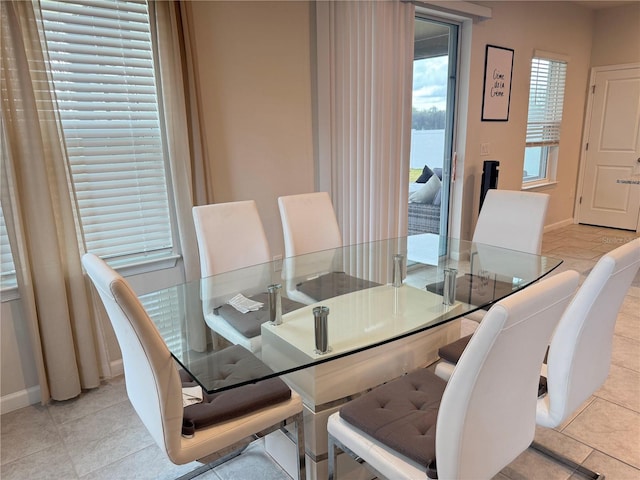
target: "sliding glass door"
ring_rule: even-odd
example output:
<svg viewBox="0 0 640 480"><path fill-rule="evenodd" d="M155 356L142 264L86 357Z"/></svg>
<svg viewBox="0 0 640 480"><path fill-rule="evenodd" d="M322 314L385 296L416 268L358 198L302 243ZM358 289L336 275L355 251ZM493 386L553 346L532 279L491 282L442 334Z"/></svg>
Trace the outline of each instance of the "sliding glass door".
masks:
<svg viewBox="0 0 640 480"><path fill-rule="evenodd" d="M449 204L449 191L453 151L454 113L455 107L458 26L417 15L415 21L415 33L413 75L412 125L409 188L409 234L437 233L447 236Z"/></svg>

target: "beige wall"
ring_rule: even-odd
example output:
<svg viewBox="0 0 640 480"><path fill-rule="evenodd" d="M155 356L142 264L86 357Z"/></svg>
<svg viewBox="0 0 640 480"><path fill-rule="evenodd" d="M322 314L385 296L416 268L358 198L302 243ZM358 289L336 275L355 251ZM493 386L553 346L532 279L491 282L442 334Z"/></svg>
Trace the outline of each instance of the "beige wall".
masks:
<svg viewBox="0 0 640 480"><path fill-rule="evenodd" d="M557 184L535 190L551 194L551 199L546 225L560 224L572 220L588 77L594 16L593 11L564 2L544 2L544 8L537 2L484 2L492 11L492 18L473 24L466 127L465 156L459 160L464 166L464 179L458 178L456 188L458 192L464 182L460 234L461 238L471 238L477 216L483 160L496 160L500 162L498 188L520 190L523 169L531 58L535 49L558 53L571 57L568 68L557 178ZM514 49L514 59L509 122L482 122L481 118L485 49L487 43ZM480 156L481 143L490 143L490 155Z"/></svg>
<svg viewBox="0 0 640 480"><path fill-rule="evenodd" d="M636 2L626 5L600 11L596 15L591 59L591 67L633 63L640 63L640 3Z"/></svg>
<svg viewBox="0 0 640 480"><path fill-rule="evenodd" d="M213 168L215 203L251 199L256 199L273 255L283 253L283 240L277 201L278 196L314 191L314 171L312 125L311 56L311 6L307 1L290 2L190 2L198 67L198 78L209 159Z"/></svg>

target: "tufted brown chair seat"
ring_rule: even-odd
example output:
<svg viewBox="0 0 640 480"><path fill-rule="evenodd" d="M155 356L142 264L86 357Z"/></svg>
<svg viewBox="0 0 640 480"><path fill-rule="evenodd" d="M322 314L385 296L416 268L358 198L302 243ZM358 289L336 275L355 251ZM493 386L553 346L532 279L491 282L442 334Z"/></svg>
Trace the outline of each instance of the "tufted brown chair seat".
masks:
<svg viewBox="0 0 640 480"><path fill-rule="evenodd" d="M252 338L261 334L261 328L262 324L270 320L269 318L268 293L262 293L249 297L253 300L265 304L259 310L246 313L242 313L228 303L214 309L214 313L220 316L239 332L247 338ZM306 306L303 304L289 299L285 297L281 297L282 315Z"/></svg>
<svg viewBox="0 0 640 480"><path fill-rule="evenodd" d="M432 478L435 471L435 444L436 422L441 399L447 383L427 369L419 369L389 382L350 402L340 410L340 416L354 426L385 445L423 466Z"/></svg>
<svg viewBox="0 0 640 480"><path fill-rule="evenodd" d="M444 346L439 348L438 353L439 357L451 363L456 364L460 358L464 350L468 344L472 336L473 335L467 335L455 341Z"/></svg>
<svg viewBox="0 0 640 480"><path fill-rule="evenodd" d="M182 434L190 437L197 430L244 415L281 402L291 398L291 389L278 377L273 378L208 395L203 389L203 402L184 407ZM196 369L198 378L210 378L208 384L218 388L244 381L248 381L259 376L272 373L270 369L250 352L243 347L235 345L203 358L202 362L191 365L192 369ZM187 371L179 370L183 388L198 385Z"/></svg>
<svg viewBox="0 0 640 480"><path fill-rule="evenodd" d="M465 274L457 278L456 283L456 300L473 305L488 305L497 298L502 298L514 293L514 289L511 283L493 279L481 279L478 275ZM442 295L443 293L443 282L426 285L427 290Z"/></svg>
<svg viewBox="0 0 640 480"><path fill-rule="evenodd" d="M297 284L297 289L317 301L321 301L341 295L377 286L380 284L360 278L348 275L344 272L332 272L304 282Z"/></svg>

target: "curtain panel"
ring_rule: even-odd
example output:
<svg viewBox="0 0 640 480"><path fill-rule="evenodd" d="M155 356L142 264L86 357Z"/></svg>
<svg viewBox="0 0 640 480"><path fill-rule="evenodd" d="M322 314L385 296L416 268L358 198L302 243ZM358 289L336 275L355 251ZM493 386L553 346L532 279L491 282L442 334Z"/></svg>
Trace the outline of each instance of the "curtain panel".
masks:
<svg viewBox="0 0 640 480"><path fill-rule="evenodd" d="M39 15L32 2L2 1L1 5L2 115L6 138L3 144L2 161L3 203L10 199L10 205L3 204L3 210L10 213L12 221L6 225L18 259L16 267L25 320L28 324L36 360L42 402L70 399L80 394L82 388L93 388L99 386L98 339L89 294L80 263L80 252L73 206L69 193L67 164L59 124L49 82L46 57L39 34Z"/></svg>
<svg viewBox="0 0 640 480"><path fill-rule="evenodd" d="M192 281L200 278L200 266L192 210L192 206L213 203L211 171L206 154L206 139L201 128L198 90L190 32L190 7L182 2L149 2L153 41L159 81L161 85L159 89L170 169L180 246L186 281ZM187 294L192 296L184 300L187 306L198 306L197 311L187 312L188 332L188 341L191 348L197 351L206 350L208 328L202 317L201 303L195 290L189 289Z"/></svg>
<svg viewBox="0 0 640 480"><path fill-rule="evenodd" d="M192 206L213 203L211 173L206 154L204 133L200 127L199 93L194 66L194 60L189 33L189 7L181 2L149 2L149 9L158 75L161 86L159 90L172 183L180 245L187 282L200 277L200 267L192 211Z"/></svg>
<svg viewBox="0 0 640 480"><path fill-rule="evenodd" d="M316 2L318 81L318 189L331 192L345 245L406 235L407 225L409 158L410 151L414 8L412 4L394 0L377 2Z"/></svg>
<svg viewBox="0 0 640 480"><path fill-rule="evenodd" d="M40 37L39 2L1 1L0 49L1 59L2 126L6 137L2 143L2 205L16 265L22 310L29 329L40 386L41 401L70 399L79 395L83 389L99 387L101 377L111 377L111 365L101 320L105 315L101 303L92 296L90 283L83 274L80 258L85 251L75 201L72 194L70 173L52 86L50 82L45 44ZM164 129L178 235L178 249L182 255L186 280L198 279L200 271L191 210L194 204L208 203L212 197L201 133L189 38L185 35L187 18L182 2L149 2L149 9ZM194 312L193 349L206 340L206 326L200 311Z"/></svg>

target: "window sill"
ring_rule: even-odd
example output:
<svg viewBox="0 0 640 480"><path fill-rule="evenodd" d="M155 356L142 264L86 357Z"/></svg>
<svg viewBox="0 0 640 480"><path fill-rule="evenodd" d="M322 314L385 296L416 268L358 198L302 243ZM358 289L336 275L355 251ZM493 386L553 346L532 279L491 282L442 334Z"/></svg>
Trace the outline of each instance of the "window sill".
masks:
<svg viewBox="0 0 640 480"><path fill-rule="evenodd" d="M125 277L148 273L160 270L172 268L176 266L178 261L181 257L180 255L172 255L172 256L159 259L154 259L138 263L133 265L114 267L117 272L124 277ZM18 287L13 287L0 291L0 303L20 299L20 295Z"/></svg>
<svg viewBox="0 0 640 480"><path fill-rule="evenodd" d="M135 264L123 266L115 266L113 267L118 273L124 277L138 275L175 267L178 261L182 257L179 255L171 255L171 256L139 262Z"/></svg>
<svg viewBox="0 0 640 480"><path fill-rule="evenodd" d="M556 185L557 185L558 181L548 181L550 182L539 183L535 183L530 185L526 184L523 184L521 190L526 191L533 190L542 189Z"/></svg>
<svg viewBox="0 0 640 480"><path fill-rule="evenodd" d="M8 288L6 289L1 291L0 294L0 302L3 303L9 301L15 300L20 298L18 287L17 286L15 287Z"/></svg>

